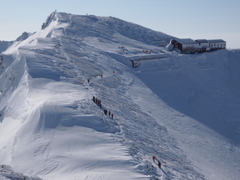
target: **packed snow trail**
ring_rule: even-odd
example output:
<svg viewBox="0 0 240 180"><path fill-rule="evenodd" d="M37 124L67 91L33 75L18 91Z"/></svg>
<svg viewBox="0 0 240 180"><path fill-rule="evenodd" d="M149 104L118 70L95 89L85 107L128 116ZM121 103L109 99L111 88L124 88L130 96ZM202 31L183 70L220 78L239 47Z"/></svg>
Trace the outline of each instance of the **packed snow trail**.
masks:
<svg viewBox="0 0 240 180"><path fill-rule="evenodd" d="M107 80L101 79L97 82L93 84L95 91L98 91L99 95L98 95L107 109L111 111L115 115L114 119L119 123L121 130L121 135L124 139L120 139L126 146L130 147L130 152L132 156L142 164L142 168L147 167L151 158L152 154L157 154L165 159L169 161L166 165L166 178L171 178L173 179L180 176L178 173L186 169L188 173L185 175L180 175L184 178L187 179L190 173L194 173L190 176L195 176L196 179L200 179L200 175L195 173L194 169L188 167L190 163L180 150L176 146L177 142L173 138L169 136L167 130L163 127L156 123L155 120L140 111L138 105L132 103L131 98L127 93L127 89L124 88L124 84L126 83L126 79L118 83L111 83L116 81L114 76L113 78L107 78ZM109 88L109 84L121 84L121 86ZM174 175L167 171L172 168L177 170ZM135 83L130 81L130 88ZM131 77L131 75L127 73L126 77ZM159 175L154 175L155 178Z"/></svg>

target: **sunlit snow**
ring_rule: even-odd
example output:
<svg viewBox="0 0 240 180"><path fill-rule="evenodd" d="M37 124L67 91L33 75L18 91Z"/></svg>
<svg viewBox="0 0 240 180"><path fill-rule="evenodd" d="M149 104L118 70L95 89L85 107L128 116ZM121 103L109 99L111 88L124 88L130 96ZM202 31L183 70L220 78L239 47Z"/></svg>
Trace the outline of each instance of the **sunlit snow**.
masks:
<svg viewBox="0 0 240 180"><path fill-rule="evenodd" d="M221 50L205 53L184 55L173 51L169 52L165 47L159 46L158 41L164 41L169 42L172 37L166 34L154 31L147 28L112 17L101 17L90 15L83 16L54 12L48 18L39 31L34 33L25 33L14 42L1 42L0 80L0 179L29 180L45 180L120 179L156 179L171 180L175 179L194 180L198 179L215 180L237 180L240 176L240 71L240 50ZM151 157L156 156L162 163L161 170ZM101 100L102 108L92 101L93 96ZM104 109L114 116L104 115ZM132 59L138 67L132 68Z"/></svg>

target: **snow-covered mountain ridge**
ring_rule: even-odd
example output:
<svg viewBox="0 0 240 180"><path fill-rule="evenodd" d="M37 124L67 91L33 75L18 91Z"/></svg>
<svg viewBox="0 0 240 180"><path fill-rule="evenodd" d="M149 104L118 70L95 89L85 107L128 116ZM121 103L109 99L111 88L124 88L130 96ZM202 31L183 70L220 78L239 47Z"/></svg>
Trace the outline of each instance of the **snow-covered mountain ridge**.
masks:
<svg viewBox="0 0 240 180"><path fill-rule="evenodd" d="M25 33L8 47L1 55L0 86L1 93L0 98L0 163L12 166L14 171L23 173L25 177L37 176L42 179L172 179L238 179L240 175L239 142L240 126L239 117L240 93L239 50L224 50L207 53L191 55L184 55L168 51L163 47L157 46L156 41L168 41L173 37L112 17L99 17L91 15L83 16L54 12L47 19L38 32L30 34ZM152 160L152 156L156 156L162 163L162 171ZM132 68L131 59L139 60L141 64L138 68ZM92 101L93 95L102 101L102 108ZM113 117L103 114L104 109L110 111Z"/></svg>

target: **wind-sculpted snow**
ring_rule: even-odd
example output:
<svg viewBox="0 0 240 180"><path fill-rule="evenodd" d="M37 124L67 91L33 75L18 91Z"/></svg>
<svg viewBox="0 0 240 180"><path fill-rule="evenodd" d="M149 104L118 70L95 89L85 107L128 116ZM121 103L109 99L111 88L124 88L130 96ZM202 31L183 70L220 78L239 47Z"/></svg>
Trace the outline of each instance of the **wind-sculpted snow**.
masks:
<svg viewBox="0 0 240 180"><path fill-rule="evenodd" d="M13 42L14 41L0 41L0 53L4 52Z"/></svg>
<svg viewBox="0 0 240 180"><path fill-rule="evenodd" d="M15 43L2 54L3 58L0 81L0 162L12 166L19 174L19 179L37 176L44 180L103 179L180 179L191 180L202 179L236 180L240 175L239 144L239 99L240 85L238 80L239 74L239 51L232 51L224 50L202 54L188 55L183 55L173 52L169 53L166 49L155 44L156 40L169 40L171 36L111 17L99 17L91 15L80 16L64 13L53 12L43 25L43 29ZM161 162L161 170L152 160L152 156L156 156ZM132 68L131 60L139 61L139 68ZM4 174L0 174L0 178L9 178ZM102 102L93 101L93 96Z"/></svg>
<svg viewBox="0 0 240 180"><path fill-rule="evenodd" d="M16 41L22 41L26 39L30 36L31 36L32 33L23 32L25 33L21 33L23 34L17 38Z"/></svg>
<svg viewBox="0 0 240 180"><path fill-rule="evenodd" d="M32 177L26 176L20 173L14 172L14 171L11 166L4 165L0 165L0 179L3 180L41 180L41 179L36 177Z"/></svg>
<svg viewBox="0 0 240 180"><path fill-rule="evenodd" d="M56 20L57 19L56 15L56 11L52 13L48 16L48 17L46 21L46 23L45 21L42 25L42 29L45 29L48 25L49 27L49 25L51 22Z"/></svg>
<svg viewBox="0 0 240 180"><path fill-rule="evenodd" d="M27 74L25 66L26 65L25 58L21 56L19 56L15 54L16 55L10 56L1 56L3 57L2 64L1 64L3 72L1 73L0 82L0 114L0 121L2 121L5 116L8 117L8 116L17 117L21 117L20 114L23 114L22 110L24 109L24 106L19 107L19 106L18 102L14 102L14 97L15 99L17 95L21 100L25 101L26 95L28 89ZM15 57L15 61L12 60L13 57ZM24 104L23 101L22 104Z"/></svg>

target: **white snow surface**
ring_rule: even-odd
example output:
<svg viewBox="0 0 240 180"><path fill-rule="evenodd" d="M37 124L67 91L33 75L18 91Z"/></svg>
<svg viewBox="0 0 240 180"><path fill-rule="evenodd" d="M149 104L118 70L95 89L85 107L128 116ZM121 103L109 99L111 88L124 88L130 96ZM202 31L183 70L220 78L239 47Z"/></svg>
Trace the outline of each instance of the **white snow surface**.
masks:
<svg viewBox="0 0 240 180"><path fill-rule="evenodd" d="M155 42L160 40L169 41L172 37L160 32L153 31L144 27L112 17L99 17L91 15L82 16L55 12L48 17L41 30L34 33L25 33L14 42L10 43L8 48L3 48L0 72L0 179L54 180L111 179L140 179L185 180L238 180L240 176L240 70L240 50L222 50L206 53L190 55L185 55L174 52L168 52L166 48L158 46ZM162 163L162 170L152 161L152 156L156 156ZM102 101L102 109L91 100L93 95ZM141 63L139 67L132 68L131 59L136 60ZM104 108L114 114L113 119L102 112Z"/></svg>

